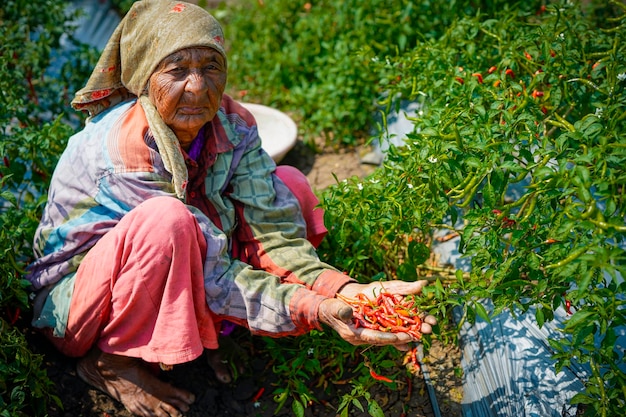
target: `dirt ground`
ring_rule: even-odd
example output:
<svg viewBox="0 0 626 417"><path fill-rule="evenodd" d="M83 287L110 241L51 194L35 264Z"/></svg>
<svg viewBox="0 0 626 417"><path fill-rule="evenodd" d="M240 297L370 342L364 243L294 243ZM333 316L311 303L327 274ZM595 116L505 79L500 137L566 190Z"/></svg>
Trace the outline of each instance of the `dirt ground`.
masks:
<svg viewBox="0 0 626 417"><path fill-rule="evenodd" d="M293 413L289 403L276 413L276 404L273 399L275 377L271 369L272 364L269 355L263 352L264 344L262 340L251 336L243 329L238 329L233 336L249 358L248 371L231 384L226 385L218 383L204 356L189 364L176 366L172 371L161 373L161 377L182 388L188 389L196 395L196 401L186 416L191 417L225 417L229 416L248 417L289 416ZM371 394L383 409L385 416L394 417L456 417L461 416L462 382L459 372L460 366L460 350L453 346L443 346L435 341L423 361L422 371L399 385L394 391L381 383L374 386ZM29 337L34 351L45 355L45 366L63 404L63 410L55 407L49 410L50 417L106 417L110 416L131 417L130 413L119 403L82 382L76 373L74 360L66 358L56 352L48 342L38 335L31 333ZM373 166L360 163L359 150L315 154L299 142L294 149L286 155L281 163L295 166L305 173L314 189L320 190L336 182L333 173L339 181L354 175L362 177L372 172ZM350 383L333 384L325 390L317 389L316 395L320 402L311 404L304 412L307 417L335 417L341 395L353 389ZM368 416L352 407L350 416Z"/></svg>

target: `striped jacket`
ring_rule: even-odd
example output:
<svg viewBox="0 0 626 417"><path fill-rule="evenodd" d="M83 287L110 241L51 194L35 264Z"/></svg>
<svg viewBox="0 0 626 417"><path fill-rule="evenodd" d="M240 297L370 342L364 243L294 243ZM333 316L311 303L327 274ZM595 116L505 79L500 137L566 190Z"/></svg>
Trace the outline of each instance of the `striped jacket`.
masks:
<svg viewBox="0 0 626 417"><path fill-rule="evenodd" d="M203 130L206 141L196 162L186 155L189 176L186 202L201 226L208 245L204 270L206 301L214 313L246 326L255 334L276 336L301 334L319 326L317 311L320 301L335 294L350 278L319 260L314 249L305 238L306 228L297 199L274 173L275 163L262 149L254 117L239 104L225 94L219 113ZM127 213L148 198L165 195L175 197L170 175L165 169L141 107L134 99L118 105L97 116L70 139L53 175L43 216L35 236L35 262L29 265L27 277L35 290L52 285L76 270L87 251Z"/></svg>

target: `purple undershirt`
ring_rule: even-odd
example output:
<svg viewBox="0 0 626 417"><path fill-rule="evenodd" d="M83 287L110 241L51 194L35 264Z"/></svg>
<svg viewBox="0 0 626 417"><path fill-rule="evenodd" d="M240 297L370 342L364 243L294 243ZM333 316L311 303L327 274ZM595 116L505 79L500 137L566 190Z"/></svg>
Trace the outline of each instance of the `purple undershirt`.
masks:
<svg viewBox="0 0 626 417"><path fill-rule="evenodd" d="M198 158L205 143L206 139L204 133L204 125L198 133L198 135L194 139L191 144L188 153L189 157L196 162Z"/></svg>

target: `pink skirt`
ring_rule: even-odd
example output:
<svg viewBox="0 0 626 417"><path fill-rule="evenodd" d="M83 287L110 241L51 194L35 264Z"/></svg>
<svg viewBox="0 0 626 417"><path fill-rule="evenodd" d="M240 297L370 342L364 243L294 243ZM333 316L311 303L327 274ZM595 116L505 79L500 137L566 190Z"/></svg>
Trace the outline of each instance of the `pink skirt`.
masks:
<svg viewBox="0 0 626 417"><path fill-rule="evenodd" d="M65 355L75 357L83 356L96 344L103 352L139 358L147 362L172 365L188 362L200 356L204 348L217 349L221 320L210 311L205 300L203 270L206 242L195 218L183 203L173 197L157 197L145 201L130 212L90 250L82 261L76 274L64 338L53 337L52 329L46 328L44 332L55 346ZM316 248L328 232L323 223L323 211L305 176L294 167L282 166L275 172L298 198L307 224L307 237Z"/></svg>

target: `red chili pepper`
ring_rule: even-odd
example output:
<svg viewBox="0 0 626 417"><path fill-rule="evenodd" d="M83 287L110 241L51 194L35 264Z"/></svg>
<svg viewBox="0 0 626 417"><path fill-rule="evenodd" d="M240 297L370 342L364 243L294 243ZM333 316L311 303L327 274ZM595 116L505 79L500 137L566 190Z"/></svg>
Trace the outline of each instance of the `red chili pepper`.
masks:
<svg viewBox="0 0 626 417"><path fill-rule="evenodd" d="M412 318L408 316L402 316L401 321L402 319L403 324L415 324L418 322Z"/></svg>
<svg viewBox="0 0 626 417"><path fill-rule="evenodd" d="M494 87L496 87L500 86L501 82L501 80L496 80L493 84Z"/></svg>
<svg viewBox="0 0 626 417"><path fill-rule="evenodd" d="M460 84L464 84L464 82L463 78L459 77L455 77L456 81L460 83Z"/></svg>
<svg viewBox="0 0 626 417"><path fill-rule="evenodd" d="M263 394L265 390L264 386L263 388L262 386L254 396L253 395L252 402L256 402L260 399Z"/></svg>
<svg viewBox="0 0 626 417"><path fill-rule="evenodd" d="M531 95L535 100L537 97L541 97L545 95L544 94L542 91L534 90L533 91Z"/></svg>
<svg viewBox="0 0 626 417"><path fill-rule="evenodd" d="M511 228L516 225L516 221L505 216L502 220L502 227L506 229Z"/></svg>
<svg viewBox="0 0 626 417"><path fill-rule="evenodd" d="M407 376L406 378L407 388L407 399L411 399L410 398L412 394L412 380L411 378Z"/></svg>
<svg viewBox="0 0 626 417"><path fill-rule="evenodd" d="M421 340L422 335L420 331L418 330L409 329L409 330L405 332L417 340ZM421 329L421 326L420 327Z"/></svg>
<svg viewBox="0 0 626 417"><path fill-rule="evenodd" d="M370 370L370 374L374 379L385 382L391 383L394 381L389 378L378 374L371 369Z"/></svg>
<svg viewBox="0 0 626 417"><path fill-rule="evenodd" d="M388 293L382 290L373 302L361 292L353 298L346 297L338 294L337 297L351 306L353 310L353 322L356 328L362 327L384 332L405 333L416 339L421 339L421 323L415 303L412 298Z"/></svg>
<svg viewBox="0 0 626 417"><path fill-rule="evenodd" d="M388 315L394 315L395 313L395 299L392 300L390 297L385 295L387 293L381 293L382 299L382 303L383 307Z"/></svg>
<svg viewBox="0 0 626 417"><path fill-rule="evenodd" d="M404 317L410 317L410 313L408 310L400 308L396 308L395 310L396 314L397 314Z"/></svg>
<svg viewBox="0 0 626 417"><path fill-rule="evenodd" d="M372 319L366 318L365 316L355 315L356 320L355 323L355 328L359 326L375 330L379 330L380 326L374 321L376 321L375 317L372 317Z"/></svg>
<svg viewBox="0 0 626 417"><path fill-rule="evenodd" d="M479 83L482 84L483 82L483 78L481 74L479 73L473 73L472 76L476 77Z"/></svg>
<svg viewBox="0 0 626 417"><path fill-rule="evenodd" d="M419 363L417 359L417 349L416 347L412 349L411 354L411 359L413 363L417 366L419 366Z"/></svg>
<svg viewBox="0 0 626 417"><path fill-rule="evenodd" d="M392 321L383 315L379 314L377 317L379 323L383 326L387 328L389 328L393 327L397 325L395 321Z"/></svg>
<svg viewBox="0 0 626 417"><path fill-rule="evenodd" d="M404 359L403 364L408 366L407 367L412 373L416 373L420 368L420 365L417 358L417 347L415 347L407 352Z"/></svg>
<svg viewBox="0 0 626 417"><path fill-rule="evenodd" d="M524 54L526 58L527 59L532 61L532 56L526 51L524 51Z"/></svg>
<svg viewBox="0 0 626 417"><path fill-rule="evenodd" d="M3 159L4 164L6 167L10 167L10 162L8 157L6 156L4 156Z"/></svg>
<svg viewBox="0 0 626 417"><path fill-rule="evenodd" d="M10 324L13 325L16 323L19 318L21 311L20 307L16 307L12 312L11 308L7 308L6 310Z"/></svg>
<svg viewBox="0 0 626 417"><path fill-rule="evenodd" d="M512 69L507 69L505 72L505 74L509 76L513 79L515 78L515 77L514 73Z"/></svg>

